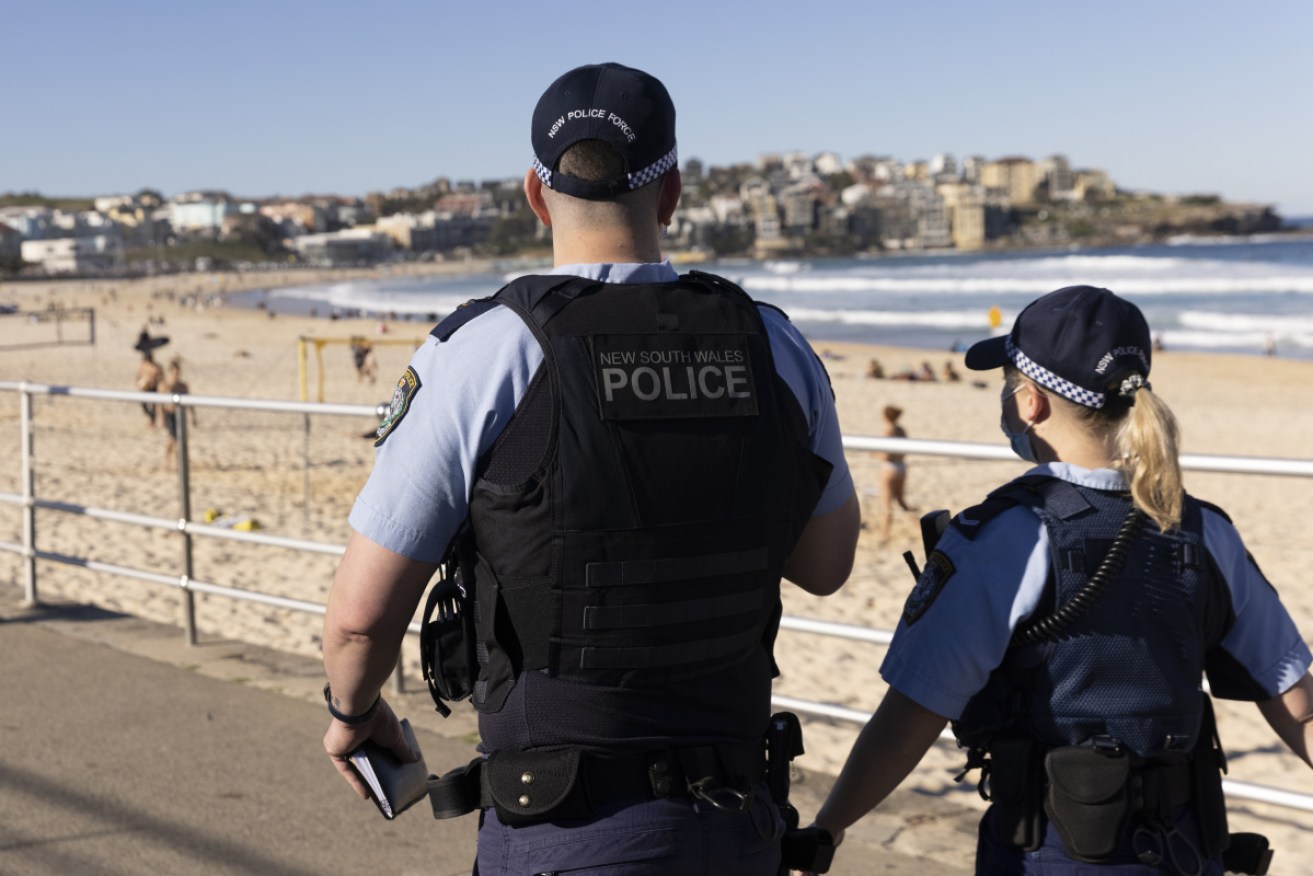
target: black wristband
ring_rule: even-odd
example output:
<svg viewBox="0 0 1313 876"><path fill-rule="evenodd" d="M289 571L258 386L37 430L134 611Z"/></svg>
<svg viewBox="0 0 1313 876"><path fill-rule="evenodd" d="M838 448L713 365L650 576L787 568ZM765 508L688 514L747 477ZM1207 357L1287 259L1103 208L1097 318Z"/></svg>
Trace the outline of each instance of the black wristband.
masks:
<svg viewBox="0 0 1313 876"><path fill-rule="evenodd" d="M381 702L381 693L366 711L357 715L347 715L340 712L335 708L332 702L331 685L326 682L323 691L328 710L333 718L345 724L353 726L364 724L374 716Z"/></svg>

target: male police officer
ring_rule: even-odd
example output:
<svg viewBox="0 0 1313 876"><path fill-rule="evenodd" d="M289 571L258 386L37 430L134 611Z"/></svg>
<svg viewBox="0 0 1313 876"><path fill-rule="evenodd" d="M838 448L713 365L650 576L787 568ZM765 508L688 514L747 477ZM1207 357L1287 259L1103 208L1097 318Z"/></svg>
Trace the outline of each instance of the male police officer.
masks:
<svg viewBox="0 0 1313 876"><path fill-rule="evenodd" d="M815 595L834 593L850 572L859 523L858 505L842 452L832 393L821 363L780 311L755 304L729 282L707 274L678 275L658 252L680 194L672 103L662 83L641 71L607 63L570 70L543 93L532 118L533 166L523 182L529 205L553 233L554 271L514 281L491 299L469 303L442 322L406 370L379 433L376 467L350 514L354 532L333 583L323 638L332 720L324 745L341 774L362 793L345 760L367 738L405 754L396 719L379 695L427 581L454 550L473 596L476 676L470 686L486 757L467 768L481 814L477 871L485 876L590 867L595 873L776 873L782 826L763 777L762 739L767 727L781 575Z"/></svg>

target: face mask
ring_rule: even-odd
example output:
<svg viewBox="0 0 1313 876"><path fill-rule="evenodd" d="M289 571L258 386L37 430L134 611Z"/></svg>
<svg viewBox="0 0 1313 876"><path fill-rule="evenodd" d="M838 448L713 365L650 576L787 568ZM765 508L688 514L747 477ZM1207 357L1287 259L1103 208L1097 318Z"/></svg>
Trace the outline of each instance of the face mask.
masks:
<svg viewBox="0 0 1313 876"><path fill-rule="evenodd" d="M1029 432L1034 422L1028 422L1023 430L1017 433L1012 432L1008 427L1005 414L1000 413L1000 427L1002 432L1009 441L1012 451L1022 460L1034 463L1038 461ZM1019 386L1010 393L1001 396L1001 402L1005 402L1023 388Z"/></svg>

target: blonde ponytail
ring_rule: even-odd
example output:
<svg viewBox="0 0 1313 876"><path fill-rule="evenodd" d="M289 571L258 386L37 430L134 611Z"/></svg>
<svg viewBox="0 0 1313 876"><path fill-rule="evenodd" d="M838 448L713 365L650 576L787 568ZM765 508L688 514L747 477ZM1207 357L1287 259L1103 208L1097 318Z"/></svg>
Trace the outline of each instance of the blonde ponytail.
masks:
<svg viewBox="0 0 1313 876"><path fill-rule="evenodd" d="M1179 460L1179 429L1172 411L1146 385L1135 392L1134 403L1121 421L1116 436L1121 468L1128 480L1134 505L1155 522L1163 532L1179 527L1182 510L1184 489Z"/></svg>

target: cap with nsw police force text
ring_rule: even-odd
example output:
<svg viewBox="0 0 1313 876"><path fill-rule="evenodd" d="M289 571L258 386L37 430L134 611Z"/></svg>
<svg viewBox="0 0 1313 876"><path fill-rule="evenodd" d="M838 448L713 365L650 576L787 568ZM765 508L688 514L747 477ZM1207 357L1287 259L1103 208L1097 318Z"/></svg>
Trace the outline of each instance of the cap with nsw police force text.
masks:
<svg viewBox="0 0 1313 876"><path fill-rule="evenodd" d="M1051 292L1030 303L1019 314L1009 334L977 342L968 349L964 363L972 370L990 370L1010 363L1033 380L1073 402L1097 409L1118 397L1121 383L1132 375L1148 377L1151 361L1151 334L1146 320L1137 306L1106 289L1089 286L1070 286Z"/></svg>
<svg viewBox="0 0 1313 876"><path fill-rule="evenodd" d="M658 179L676 166L675 110L669 94L661 82L647 73L615 63L582 66L565 73L548 87L539 100L533 113L531 137L534 154L533 169L545 186L567 195L594 200L607 199L642 187ZM626 173L611 180L587 180L557 171L560 156L572 145L592 138L610 144L624 160Z"/></svg>

